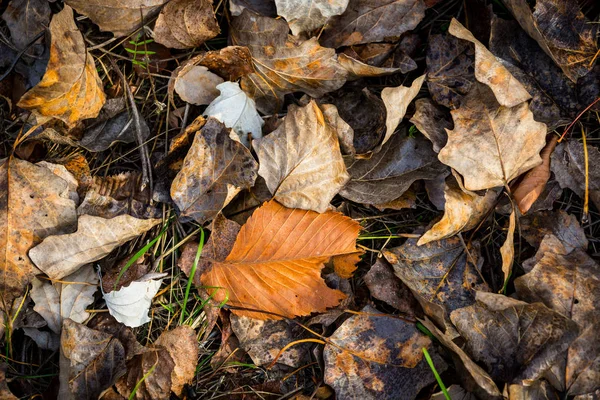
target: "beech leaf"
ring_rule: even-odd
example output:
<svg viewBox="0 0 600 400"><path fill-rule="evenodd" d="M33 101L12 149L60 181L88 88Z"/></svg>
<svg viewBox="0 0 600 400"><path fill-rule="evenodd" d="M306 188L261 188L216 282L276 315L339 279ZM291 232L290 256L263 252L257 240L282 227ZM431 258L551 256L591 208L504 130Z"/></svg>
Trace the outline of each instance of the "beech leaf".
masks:
<svg viewBox="0 0 600 400"><path fill-rule="evenodd" d="M212 269L200 278L205 286L220 289L209 289L217 302L227 300L229 305L275 313L291 318L297 315L307 315L337 305L345 296L339 291L328 288L319 274L323 266L332 256L347 255L356 252L355 242L360 228L356 222L340 214L328 211L321 214L311 211L285 208L273 200L258 208L239 232L232 250L225 260L212 261ZM261 319L281 319L278 315L234 309L233 313Z"/></svg>
<svg viewBox="0 0 600 400"><path fill-rule="evenodd" d="M156 21L154 29L154 39L159 43L167 47L178 49L184 49L198 47L207 40L216 36L221 32L213 10L212 0L170 0L161 11Z"/></svg>
<svg viewBox="0 0 600 400"><path fill-rule="evenodd" d="M87 215L79 216L77 231L73 233L48 237L29 251L29 256L36 266L53 279L60 279L72 273L84 265L100 259L104 257L117 247L149 230L160 222L160 219L152 219L144 220L135 218L128 215L122 215L109 219Z"/></svg>
<svg viewBox="0 0 600 400"><path fill-rule="evenodd" d="M75 24L73 10L67 5L61 12L54 15L50 24L50 31L52 39L50 47L50 59L45 73L41 81L33 88L24 94L19 101L18 106L33 111L38 118L38 123L43 123L53 118L61 119L67 126L73 128L81 119L97 117L105 101L105 95L103 91L103 85L98 74L93 58L86 49L83 36Z"/></svg>
<svg viewBox="0 0 600 400"><path fill-rule="evenodd" d="M374 42L380 42L400 37L403 33L414 29L423 18L426 6L422 0L350 0L346 10L342 15L331 18L328 23L326 28L321 37L321 43L325 46L334 48Z"/></svg>
<svg viewBox="0 0 600 400"><path fill-rule="evenodd" d="M244 145L230 137L231 131L215 118L209 118L200 131L196 133L191 147L183 162L183 166L173 181L171 187L171 196L183 216L192 218L201 223L213 219L222 208L226 206L239 191L245 188L249 188L255 183L257 164L250 152Z"/></svg>
<svg viewBox="0 0 600 400"><path fill-rule="evenodd" d="M241 90L238 83L230 82L224 82L215 87L220 91L220 95L214 99L204 111L204 115L215 118L223 123L226 127L231 128L237 133L241 141L246 147L250 148L250 144L249 135L254 140L262 138L262 127L264 122L256 110L256 106L254 100L248 97L245 92Z"/></svg>
<svg viewBox="0 0 600 400"><path fill-rule="evenodd" d="M511 107L505 107L498 104L491 90L483 85L477 85L469 92L460 108L451 112L454 123L454 129L448 131L448 142L438 155L439 160L459 172L464 178L464 185L467 190L480 190L507 185L518 176L541 163L540 152L545 145L546 125L534 120L527 102Z"/></svg>
<svg viewBox="0 0 600 400"><path fill-rule="evenodd" d="M117 37L124 36L132 32L143 25L144 21L156 13L162 5L168 2L168 0L129 0L125 1L121 0L67 0L66 3L72 7L79 13L88 17L104 31L110 31Z"/></svg>
<svg viewBox="0 0 600 400"><path fill-rule="evenodd" d="M303 32L311 31L317 28L322 27L329 18L343 13L348 5L348 0L314 0L310 1L298 0L275 0L278 14L286 19L293 34L298 35Z"/></svg>
<svg viewBox="0 0 600 400"><path fill-rule="evenodd" d="M162 282L161 278L167 274L149 274L117 290L102 294L110 314L118 321L132 328L140 326L150 321L148 313L152 300L158 291Z"/></svg>
<svg viewBox="0 0 600 400"><path fill-rule="evenodd" d="M340 150L337 136L323 114L316 102L313 100L304 107L290 106L286 117L278 129L259 141L256 148L260 163L258 173L264 178L269 189L277 201L289 208L299 208L323 212L328 208L330 202L349 179Z"/></svg>

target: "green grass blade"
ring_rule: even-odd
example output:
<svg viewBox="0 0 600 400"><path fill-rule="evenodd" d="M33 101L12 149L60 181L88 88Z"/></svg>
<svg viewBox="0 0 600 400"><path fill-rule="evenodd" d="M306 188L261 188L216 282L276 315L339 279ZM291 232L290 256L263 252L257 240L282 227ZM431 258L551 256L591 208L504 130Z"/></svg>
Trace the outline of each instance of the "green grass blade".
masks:
<svg viewBox="0 0 600 400"><path fill-rule="evenodd" d="M451 400L451 398L435 367L433 362L426 348L424 347L423 346L422 350L429 366L433 373L435 378L443 393L446 399L447 400Z"/></svg>

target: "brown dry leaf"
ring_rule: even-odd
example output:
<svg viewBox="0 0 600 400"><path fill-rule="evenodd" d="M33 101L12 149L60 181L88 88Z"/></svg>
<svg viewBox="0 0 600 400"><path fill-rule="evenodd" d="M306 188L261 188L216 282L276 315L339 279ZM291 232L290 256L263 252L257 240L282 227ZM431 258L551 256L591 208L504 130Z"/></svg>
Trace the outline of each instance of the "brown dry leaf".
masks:
<svg viewBox="0 0 600 400"><path fill-rule="evenodd" d="M589 393L599 388L600 376L600 347L597 336L600 325L599 297L600 289L600 281L598 277L600 266L580 248L575 248L567 254L560 254L553 248L540 248L533 267L527 274L515 279L515 288L519 299L530 302L542 302L551 309L573 320L580 327L579 336L571 345L564 357L565 364L553 371L559 382L561 391L568 391L569 395L576 395Z"/></svg>
<svg viewBox="0 0 600 400"><path fill-rule="evenodd" d="M239 347L245 350L251 358L255 365L263 366L271 363L275 358L283 347L292 342L306 337L306 331L296 324L288 321L282 321L262 320L244 316L230 315L231 325L233 331L239 340ZM278 363L297 368L305 364L305 357L310 348L305 345L297 345L291 347L281 354L276 363Z"/></svg>
<svg viewBox="0 0 600 400"><path fill-rule="evenodd" d="M224 82L219 76L209 71L207 67L201 66L193 66L180 73L174 78L174 90L180 97L183 101L196 105L209 105L213 100L219 96L218 85Z"/></svg>
<svg viewBox="0 0 600 400"><path fill-rule="evenodd" d="M63 324L61 339L60 370L60 385L59 398L97 399L103 391L113 385L119 376L125 372L125 350L121 342L111 334L92 329L66 318Z"/></svg>
<svg viewBox="0 0 600 400"><path fill-rule="evenodd" d="M377 258L376 262L372 265L369 271L363 278L371 294L371 296L390 305L403 313L413 315L418 308L418 303L407 286L395 275L392 266L383 258Z"/></svg>
<svg viewBox="0 0 600 400"><path fill-rule="evenodd" d="M556 211L543 211L521 217L519 221L521 234L524 239L532 246L536 247L540 247L544 238L548 235L556 237L564 250L564 254L569 253L576 248L587 249L588 243L585 232L580 225L576 216L568 214L565 210L558 210Z"/></svg>
<svg viewBox="0 0 600 400"><path fill-rule="evenodd" d="M163 332L155 343L155 345L164 347L169 353L174 361L175 365L171 372L171 389L177 396L181 397L184 386L189 383L194 378L199 356L199 350L195 331L189 326L185 325L181 325L172 330Z"/></svg>
<svg viewBox="0 0 600 400"><path fill-rule="evenodd" d="M506 240L503 244L500 249L502 260L502 269L504 280L503 288L505 288L512 273L512 269L514 258L514 235L516 227L516 212L517 211L513 210L510 215L509 219L509 223Z"/></svg>
<svg viewBox="0 0 600 400"><path fill-rule="evenodd" d="M0 257L0 294L2 302L0 307L6 311L10 310L12 300L19 296L27 286L37 270L27 255L30 248L38 244L47 236L75 231L77 223L75 204L69 197L70 192L68 183L53 173L47 168L14 158L0 160L0 247L2 251Z"/></svg>
<svg viewBox="0 0 600 400"><path fill-rule="evenodd" d="M554 61L573 82L586 75L591 69L598 50L597 37L598 29L597 24L588 21L580 9L577 0L536 0L534 13L526 0L506 0L504 2L521 26Z"/></svg>
<svg viewBox="0 0 600 400"><path fill-rule="evenodd" d="M418 330L414 324L384 314L370 306L365 306L360 313L345 321L329 338L332 344L326 344L323 353L325 368L324 381L335 390L337 399L414 399L421 389L433 383L435 379L423 355L422 347L427 349L438 372L442 372L447 369L447 365L437 352L430 338Z"/></svg>
<svg viewBox="0 0 600 400"><path fill-rule="evenodd" d="M342 196L352 201L365 204L380 205L396 200L405 193L416 180L423 179L433 179L445 168L438 160L431 147L431 143L421 135L412 138L403 133L397 133L385 144L379 152L374 154L370 159L359 159L352 161L348 168L351 179L340 192Z"/></svg>
<svg viewBox="0 0 600 400"><path fill-rule="evenodd" d="M77 232L69 234L49 236L29 251L29 256L36 266L53 279L60 279L72 273L84 265L100 259L104 257L117 247L149 230L160 222L160 219L150 219L146 220L138 219L128 215L122 215L109 219L87 215L79 216Z"/></svg>
<svg viewBox="0 0 600 400"><path fill-rule="evenodd" d="M243 77L241 83L242 88L252 97L256 100L258 109L266 113L270 113L283 106L282 99L285 94L300 91L314 97L319 97L328 92L338 89L345 83L347 72L337 61L335 50L320 46L315 37L305 41L292 37L288 38L288 26L283 19L278 20L257 15L245 10L240 16L235 18L231 25L230 37L233 44L247 46L251 52L256 72Z"/></svg>
<svg viewBox="0 0 600 400"><path fill-rule="evenodd" d="M50 4L44 0L11 0L8 5L2 16L10 32L11 39L16 48L20 50L26 49L30 42L49 25L51 15Z"/></svg>
<svg viewBox="0 0 600 400"><path fill-rule="evenodd" d="M482 277L479 270L484 262L479 253L479 242L473 242L466 251L459 237L455 236L419 246L416 239L410 238L401 246L384 251L384 256L393 266L395 273L411 290L423 308L426 314L433 318L440 326L444 326L448 315L454 310L471 305L475 302L475 290L490 291L489 287Z"/></svg>
<svg viewBox="0 0 600 400"><path fill-rule="evenodd" d="M182 216L189 217L201 223L210 220L231 201L236 194L243 189L253 186L257 176L257 164L250 152L243 144L233 139L238 136L219 121L211 117L195 136L193 143L183 162L183 166L173 181L171 187L171 197L181 212Z"/></svg>
<svg viewBox="0 0 600 400"><path fill-rule="evenodd" d="M422 0L350 0L346 10L343 14L330 19L325 30L322 34L320 40L324 46L335 48L373 42L392 41L400 37L403 33L414 29L423 18L426 7Z"/></svg>
<svg viewBox="0 0 600 400"><path fill-rule="evenodd" d="M3 362L0 365L0 400L18 400L18 397L14 396L8 386L8 383L6 379L6 374L7 364Z"/></svg>
<svg viewBox="0 0 600 400"><path fill-rule="evenodd" d="M216 301L222 301L229 297L228 305L266 311L292 318L297 315L307 315L337 305L344 296L340 291L329 289L320 276L321 267L333 256L349 254L357 251L355 244L360 227L358 223L340 214L330 211L320 214L310 211L285 208L273 200L258 208L240 231L232 250L224 261L216 260L212 262L212 269L201 277L203 285L223 289L210 289ZM233 309L236 314L262 319L281 319L276 315Z"/></svg>
<svg viewBox="0 0 600 400"><path fill-rule="evenodd" d="M175 362L167 349L161 346L152 346L146 348L127 362L127 371L116 383L116 387L119 393L124 397L138 400L155 399L168 399L170 395L172 382L171 375L175 368ZM134 396L132 392L134 388L137 388Z"/></svg>
<svg viewBox="0 0 600 400"><path fill-rule="evenodd" d="M464 352L462 348L455 344L453 340L447 333L442 333L430 320L426 319L420 321L440 342L444 346L453 353L453 358L460 378L463 382L463 386L470 392L474 393L481 399L489 399L498 400L503 399L502 395L498 388L490 376Z"/></svg>
<svg viewBox="0 0 600 400"><path fill-rule="evenodd" d="M508 396L509 400L545 400L558 399L559 395L553 387L546 380L539 380L532 383L526 382L523 384L513 384L508 387Z"/></svg>
<svg viewBox="0 0 600 400"><path fill-rule="evenodd" d="M354 130L340 115L335 105L331 104L320 104L319 107L322 112L326 122L336 133L339 145L342 155L349 155L354 156L356 152L353 141L354 141Z"/></svg>
<svg viewBox="0 0 600 400"><path fill-rule="evenodd" d="M530 95L520 82L519 82L498 59L461 24L456 19L452 19L448 32L458 38L469 41L475 45L475 78L480 82L488 86L493 92L496 99L501 106L508 107L514 107L530 99Z"/></svg>
<svg viewBox="0 0 600 400"><path fill-rule="evenodd" d="M382 90L381 97L385 105L387 111L386 122L386 132L379 149L389 140L394 133L399 123L403 119L409 105L419 92L426 76L424 74L413 81L410 87L401 86L395 87L387 87Z"/></svg>
<svg viewBox="0 0 600 400"><path fill-rule="evenodd" d="M110 31L117 37L124 36L132 32L137 29L160 9L160 7L169 0L67 0L66 3L72 7L79 13L88 17L104 31Z"/></svg>
<svg viewBox="0 0 600 400"><path fill-rule="evenodd" d="M454 130L448 131L448 142L438 155L439 160L459 172L464 178L464 187L469 190L482 190L500 186L506 186L518 176L541 163L539 153L545 144L546 125L535 121L526 101L510 109L498 104L491 90L482 84L477 84L464 99L463 104L460 108L451 112L454 123Z"/></svg>
<svg viewBox="0 0 600 400"><path fill-rule="evenodd" d="M221 32L213 10L212 0L170 0L161 11L156 21L154 29L154 38L157 42L170 48L181 49L186 49L200 46L204 42L216 36Z"/></svg>
<svg viewBox="0 0 600 400"><path fill-rule="evenodd" d="M535 167L525 174L521 180L513 190L513 196L521 214L525 214L531 207L543 192L550 177L550 158L557 144L558 136L553 135L541 152L542 164Z"/></svg>
<svg viewBox="0 0 600 400"><path fill-rule="evenodd" d="M430 242L450 237L458 233L476 228L481 221L494 206L499 194L498 190L489 190L482 196L461 187L462 186L455 177L451 176L446 179L444 191L445 205L444 215L438 222L421 237L417 243L420 246Z"/></svg>
<svg viewBox="0 0 600 400"><path fill-rule="evenodd" d="M416 192L409 188L406 192L396 199L385 203L376 204L373 206L382 211L387 209L398 210L417 207L417 201Z"/></svg>
<svg viewBox="0 0 600 400"><path fill-rule="evenodd" d="M313 99L309 104L303 107L290 106L286 117L277 130L258 141L256 149L260 162L258 173L264 178L269 189L277 201L289 208L298 208L320 212L326 211L332 199L346 183L349 178L340 150L337 135L324 116L322 111Z"/></svg>
<svg viewBox="0 0 600 400"><path fill-rule="evenodd" d="M314 30L323 26L329 18L343 13L348 5L349 0L315 0L311 1L297 0L275 0L278 15L284 17L287 21L293 34L298 35L303 32L308 32Z"/></svg>
<svg viewBox="0 0 600 400"><path fill-rule="evenodd" d="M53 118L61 119L68 127L74 127L77 122L83 119L96 117L100 111L105 101L102 82L99 76L92 56L87 52L83 36L75 24L73 11L68 5L61 12L54 15L50 24L50 31L52 39L50 47L50 57L45 74L42 79L37 85L22 96L17 105L22 108L32 111L38 118L37 123L43 123Z"/></svg>
<svg viewBox="0 0 600 400"><path fill-rule="evenodd" d="M466 340L465 348L475 361L484 364L492 379L503 382L514 382L526 379L534 380L540 378L559 358L577 336L577 324L540 303L530 304L497 294L477 292L476 304L453 311L449 317L460 333Z"/></svg>
<svg viewBox="0 0 600 400"><path fill-rule="evenodd" d="M438 106L430 98L423 98L415 101L416 110L410 121L422 133L433 143L433 150L437 153L446 145L448 137L446 131L453 127L448 111L442 107Z"/></svg>
<svg viewBox="0 0 600 400"><path fill-rule="evenodd" d="M379 77L394 74L400 72L400 68L389 68L372 66L362 62L343 53L338 55L338 61L348 72L348 80L354 80L366 77Z"/></svg>
<svg viewBox="0 0 600 400"><path fill-rule="evenodd" d="M426 55L427 73L427 85L433 99L437 103L452 109L458 108L462 103L463 96L469 92L472 85L475 80L474 73L473 49L469 43L449 35L436 34L430 36Z"/></svg>

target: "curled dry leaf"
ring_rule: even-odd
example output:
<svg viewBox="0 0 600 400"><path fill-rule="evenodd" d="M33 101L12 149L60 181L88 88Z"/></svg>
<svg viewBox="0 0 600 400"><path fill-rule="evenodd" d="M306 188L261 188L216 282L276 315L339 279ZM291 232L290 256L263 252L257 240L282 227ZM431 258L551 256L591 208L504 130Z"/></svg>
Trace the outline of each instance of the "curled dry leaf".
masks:
<svg viewBox="0 0 600 400"><path fill-rule="evenodd" d="M251 187L256 179L257 164L250 152L243 144L230 138L231 131L217 119L209 118L200 131L196 133L191 147L183 162L183 166L173 181L171 187L171 197L181 212L182 216L192 218L201 223L205 222L215 217L220 210L227 205L240 190Z"/></svg>
<svg viewBox="0 0 600 400"><path fill-rule="evenodd" d="M305 41L295 38L288 38L288 27L284 20L278 20L257 15L245 10L240 16L235 18L231 25L230 37L233 44L247 46L250 50L256 72L243 77L241 83L242 89L255 99L260 110L267 113L277 110L283 105L282 99L285 94L300 91L314 97L319 97L328 92L338 89L345 83L347 72L337 61L335 50L320 46L315 37Z"/></svg>
<svg viewBox="0 0 600 400"><path fill-rule="evenodd" d="M433 143L433 150L437 153L446 145L448 137L446 131L453 127L448 111L437 105L430 98L423 98L415 101L416 110L410 121L422 133Z"/></svg>
<svg viewBox="0 0 600 400"><path fill-rule="evenodd" d="M88 17L104 31L110 31L117 37L124 36L139 28L150 17L156 13L168 0L129 0L125 1L121 0L67 0L66 3L72 7L79 13Z"/></svg>
<svg viewBox="0 0 600 400"><path fill-rule="evenodd" d="M477 291L476 304L453 311L449 317L460 333L466 340L465 348L474 360L483 364L493 379L503 382L511 382L527 379L536 380L553 365L577 336L577 325L569 319L553 311L540 303L530 304L501 295Z"/></svg>
<svg viewBox="0 0 600 400"><path fill-rule="evenodd" d="M42 123L54 118L62 120L69 127L74 127L77 122L83 119L96 117L100 111L105 101L102 83L97 72L93 57L87 52L83 36L75 24L73 11L68 5L61 12L54 15L50 24L51 41L50 50L50 57L45 74L40 82L33 88L24 94L19 101L18 106L31 111L38 117L38 123Z"/></svg>
<svg viewBox="0 0 600 400"><path fill-rule="evenodd" d="M389 140L394 133L398 125L406 113L408 106L417 95L420 90L425 78L425 75L423 75L413 81L412 85L410 87L400 86L394 88L390 87L384 88L381 93L381 97L385 105L387 111L386 122L386 133L381 143L381 147Z"/></svg>
<svg viewBox="0 0 600 400"><path fill-rule="evenodd" d="M61 339L60 382L59 398L94 399L98 398L103 391L113 385L119 376L125 372L125 350L121 342L111 334L88 328L67 318L63 324Z"/></svg>
<svg viewBox="0 0 600 400"><path fill-rule="evenodd" d="M597 40L598 27L586 19L580 9L577 0L536 0L533 14L526 0L505 0L504 2L521 26L554 61L573 82L586 75L593 66L593 61L597 56L598 47Z"/></svg>
<svg viewBox="0 0 600 400"><path fill-rule="evenodd" d="M308 2L301 0L275 0L278 15L284 17L287 21L293 34L298 35L303 32L307 32L323 26L327 21L331 17L342 14L346 9L349 0L316 0Z"/></svg>
<svg viewBox="0 0 600 400"><path fill-rule="evenodd" d="M510 73L496 57L463 26L456 19L452 19L448 32L458 38L469 41L475 45L475 78L480 82L488 86L493 92L496 99L501 106L508 107L514 107L530 99L530 95L520 82Z"/></svg>
<svg viewBox="0 0 600 400"><path fill-rule="evenodd" d="M39 243L47 236L75 231L77 223L75 204L69 197L70 192L68 183L53 173L50 169L11 157L0 161L0 246L2 250L0 254L0 290L5 306L10 309L11 302L23 292L37 271L27 254L29 249Z"/></svg>
<svg viewBox="0 0 600 400"><path fill-rule="evenodd" d="M545 124L537 122L536 123L526 101L513 107L505 107L498 104L491 90L479 83L469 92L460 108L451 112L454 123L454 130L448 131L448 142L438 155L439 160L459 172L464 178L464 187L469 190L481 190L501 186L507 186L511 181L542 162L539 153L545 144L546 128ZM478 157L472 157L475 152Z"/></svg>
<svg viewBox="0 0 600 400"><path fill-rule="evenodd" d="M414 399L422 388L434 382L435 378L423 355L422 349L426 348L430 354L438 373L447 369L447 365L437 352L430 338L418 330L414 324L395 318L391 318L372 307L366 306L361 311L344 322L329 338L330 344L326 344L323 354L325 366L324 381L335 390L337 398L374 399Z"/></svg>
<svg viewBox="0 0 600 400"><path fill-rule="evenodd" d="M503 244L500 249L502 260L502 270L504 277L503 289L506 285L511 275L514 258L514 235L516 227L516 212L514 208L509 217L509 223L506 240Z"/></svg>
<svg viewBox="0 0 600 400"><path fill-rule="evenodd" d="M445 167L439 163L428 141L422 135L412 138L398 132L383 146L382 150L375 154L369 159L359 159L352 162L348 167L348 172L352 178L340 192L341 195L348 199L359 203L379 205L396 200L406 192L412 183L419 179L434 179Z"/></svg>
<svg viewBox="0 0 600 400"><path fill-rule="evenodd" d="M62 326L62 320L67 318L75 322L82 323L90 316L86 309L94 300L94 294L97 290L98 276L91 265L87 265L72 274L66 277L60 282L51 283L50 281L34 279L31 294L32 299L35 303L34 310L40 314L46 321L50 329L55 333L60 334Z"/></svg>
<svg viewBox="0 0 600 400"><path fill-rule="evenodd" d="M349 179L340 150L337 136L315 101L311 100L305 107L290 106L287 115L279 128L258 142L256 149L260 162L258 173L264 178L269 189L277 201L289 208L298 208L323 212L328 208L330 202Z"/></svg>
<svg viewBox="0 0 600 400"><path fill-rule="evenodd" d="M444 326L448 315L454 310L471 305L475 302L475 290L490 291L489 287L482 277L479 271L483 262L479 252L479 243L475 242L466 249L459 238L455 236L421 246L417 245L416 239L408 239L403 245L384 252L385 257L392 265L396 274L411 290L427 314L442 326Z"/></svg>
<svg viewBox="0 0 600 400"><path fill-rule="evenodd" d="M425 5L422 0L350 0L346 10L342 15L331 18L321 36L321 43L325 46L335 48L373 42L391 41L395 38L399 38L402 34L415 28L424 17Z"/></svg>
<svg viewBox="0 0 600 400"><path fill-rule="evenodd" d="M195 105L205 105L209 104L218 97L219 93L217 86L225 81L219 76L209 71L207 67L201 66L192 66L185 71L181 73L175 78L174 87L175 92L179 95L182 100Z"/></svg>
<svg viewBox="0 0 600 400"><path fill-rule="evenodd" d="M250 135L253 141L262 138L262 127L264 122L256 110L256 106L254 100L248 97L245 92L241 90L238 83L230 82L225 82L216 86L216 90L220 91L220 95L214 99L204 111L204 115L215 118L223 123L226 127L231 128L236 132L242 142L246 147L250 148Z"/></svg>
<svg viewBox="0 0 600 400"><path fill-rule="evenodd" d="M148 313L152 300L158 291L162 283L162 278L167 274L149 274L117 290L102 294L110 314L118 321L132 328L140 326L150 321Z"/></svg>
<svg viewBox="0 0 600 400"><path fill-rule="evenodd" d="M199 46L207 40L216 36L221 32L213 10L212 0L170 0L161 11L156 21L154 29L154 39L159 43L171 48L180 49L185 49Z"/></svg>
<svg viewBox="0 0 600 400"><path fill-rule="evenodd" d="M522 214L526 214L544 190L550 177L550 158L557 144L558 136L553 135L540 154L543 163L535 167L525 174L518 184L512 191L516 204Z"/></svg>
<svg viewBox="0 0 600 400"><path fill-rule="evenodd" d="M420 246L430 242L443 239L448 238L458 233L476 228L483 219L496 203L499 193L497 190L488 190L485 195L481 196L474 192L464 189L455 177L448 177L445 182L444 193L445 203L444 214L441 220L439 221L421 237L417 243Z"/></svg>
<svg viewBox="0 0 600 400"><path fill-rule="evenodd" d="M84 265L100 259L104 257L117 247L149 230L160 222L160 219L141 220L127 215L122 215L109 219L83 215L78 218L78 228L76 232L69 234L50 236L29 251L29 256L36 266L53 279L60 279L72 273Z"/></svg>
<svg viewBox="0 0 600 400"><path fill-rule="evenodd" d="M224 261L216 260L212 263L212 269L200 278L205 286L220 288L210 289L216 301L223 301L228 297L228 304L234 307L241 307L274 313L291 318L297 315L307 315L337 305L344 296L340 291L329 289L319 275L325 262L334 256L356 253L355 243L360 227L357 223L346 217L330 211L320 214L310 211L285 208L273 200L258 208L240 231L232 250ZM278 315L234 309L233 313L261 319L281 319Z"/></svg>
<svg viewBox="0 0 600 400"><path fill-rule="evenodd" d="M400 72L400 68L389 68L372 66L364 63L345 54L342 53L338 55L338 61L348 72L348 80L354 80L366 77L379 77L394 74Z"/></svg>

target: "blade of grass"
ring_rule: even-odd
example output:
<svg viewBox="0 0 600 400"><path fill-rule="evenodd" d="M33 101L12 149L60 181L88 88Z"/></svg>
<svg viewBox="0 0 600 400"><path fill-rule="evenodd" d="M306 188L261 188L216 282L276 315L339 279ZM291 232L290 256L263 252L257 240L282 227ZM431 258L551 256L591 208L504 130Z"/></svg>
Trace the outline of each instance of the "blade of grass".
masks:
<svg viewBox="0 0 600 400"><path fill-rule="evenodd" d="M433 373L435 378L443 393L446 399L447 400L452 400L444 384L441 379L427 350L424 346L422 350L429 366Z"/></svg>
<svg viewBox="0 0 600 400"><path fill-rule="evenodd" d="M183 300L182 310L180 318L180 325L184 324L185 317L186 305L188 300L189 294L191 287L196 271L197 266L202 252L204 241L204 230L200 228L200 238L196 255L189 275L184 296L184 302Z"/></svg>

